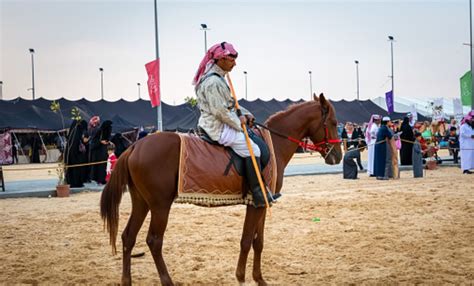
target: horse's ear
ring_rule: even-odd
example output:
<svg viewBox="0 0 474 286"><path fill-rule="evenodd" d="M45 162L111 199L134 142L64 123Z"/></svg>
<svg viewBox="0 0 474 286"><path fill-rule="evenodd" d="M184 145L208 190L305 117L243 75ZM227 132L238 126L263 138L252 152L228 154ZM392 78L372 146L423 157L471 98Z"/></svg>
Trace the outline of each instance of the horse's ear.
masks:
<svg viewBox="0 0 474 286"><path fill-rule="evenodd" d="M325 107L326 108L328 107L329 103L324 96L322 92L319 97L319 99L321 106Z"/></svg>
<svg viewBox="0 0 474 286"><path fill-rule="evenodd" d="M316 93L313 93L313 99L317 102L319 102L319 99L316 95Z"/></svg>

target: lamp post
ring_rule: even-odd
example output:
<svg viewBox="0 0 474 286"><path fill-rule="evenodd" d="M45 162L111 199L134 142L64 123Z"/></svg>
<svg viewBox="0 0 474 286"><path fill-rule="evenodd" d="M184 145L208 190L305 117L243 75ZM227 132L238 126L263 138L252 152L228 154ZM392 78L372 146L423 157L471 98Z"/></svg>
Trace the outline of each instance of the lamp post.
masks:
<svg viewBox="0 0 474 286"><path fill-rule="evenodd" d="M138 99L141 99L140 90L140 88L141 84L139 83L137 83L138 93Z"/></svg>
<svg viewBox="0 0 474 286"><path fill-rule="evenodd" d="M394 90L394 69L393 52L393 47L394 37L392 36L388 36L388 41L390 41L391 47L391 77L392 89L392 93L393 99L395 95Z"/></svg>
<svg viewBox="0 0 474 286"><path fill-rule="evenodd" d="M358 69L359 61L357 60L355 60L356 68L356 74L357 90L357 99L359 102L359 67Z"/></svg>
<svg viewBox="0 0 474 286"><path fill-rule="evenodd" d="M3 85L3 81L0 81L0 100L4 99L3 98L3 90L2 92Z"/></svg>
<svg viewBox="0 0 474 286"><path fill-rule="evenodd" d="M209 27L208 29L207 24L201 24L201 30L205 31L204 32L204 41L205 55L207 52L207 30L209 30Z"/></svg>
<svg viewBox="0 0 474 286"><path fill-rule="evenodd" d="M32 97L34 101L35 99L35 87L34 70L34 56L35 50L31 48L30 47L29 51L31 55L31 59L32 73L32 89L31 87L32 93Z"/></svg>
<svg viewBox="0 0 474 286"><path fill-rule="evenodd" d="M103 82L103 70L104 72L103 68L99 68L99 69L101 76L101 98L103 101L104 97L104 93Z"/></svg>
<svg viewBox="0 0 474 286"><path fill-rule="evenodd" d="M247 91L247 71L243 71L245 80L245 99L247 100L248 97L246 96L248 96Z"/></svg>
<svg viewBox="0 0 474 286"><path fill-rule="evenodd" d="M155 39L155 44L156 60L159 61L159 39L158 18L158 9L157 0L154 0L154 9ZM160 94L160 103L157 107L157 127L158 131L162 132L163 130L162 108L161 99L160 89L160 85L158 85L158 94ZM159 72L157 76L158 82L159 80Z"/></svg>
<svg viewBox="0 0 474 286"><path fill-rule="evenodd" d="M472 0L469 1L469 2L470 28L470 50L471 70L471 109L473 109L474 111L474 75L473 77L474 69L474 55L473 38L472 19Z"/></svg>
<svg viewBox="0 0 474 286"><path fill-rule="evenodd" d="M313 96L312 81L312 71L308 71L309 75L310 91L310 99L311 101Z"/></svg>

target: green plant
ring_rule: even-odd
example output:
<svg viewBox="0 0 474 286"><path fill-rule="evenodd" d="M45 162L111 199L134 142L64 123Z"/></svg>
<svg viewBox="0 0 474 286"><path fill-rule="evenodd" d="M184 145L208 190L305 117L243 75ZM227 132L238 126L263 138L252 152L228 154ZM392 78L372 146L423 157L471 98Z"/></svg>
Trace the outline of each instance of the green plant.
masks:
<svg viewBox="0 0 474 286"><path fill-rule="evenodd" d="M58 181L57 185L62 185L66 184L65 175L66 167L65 169L65 164L62 162L58 164L59 165L55 168L56 176L58 177ZM51 174L52 171L50 170L48 170L48 174Z"/></svg>
<svg viewBox="0 0 474 286"><path fill-rule="evenodd" d="M190 107L195 107L197 104L197 99L193 97L189 96L184 99L186 103L190 104L192 106Z"/></svg>
<svg viewBox="0 0 474 286"><path fill-rule="evenodd" d="M80 121L82 120L82 115L81 117L80 111L77 107L73 107L71 110L71 117L73 120Z"/></svg>
<svg viewBox="0 0 474 286"><path fill-rule="evenodd" d="M50 109L51 111L55 113L59 113L61 119L62 127L63 131L65 128L64 119L63 114L61 110L60 103L54 100L51 102Z"/></svg>
<svg viewBox="0 0 474 286"><path fill-rule="evenodd" d="M58 177L58 185L61 185L66 184L65 175L66 170L65 163L65 157L68 156L64 154L63 153L62 160L55 169L57 177ZM50 106L50 110L60 115L62 126L62 130L66 129L65 128L64 118L61 109L60 103L54 100L53 99ZM66 145L65 148L64 153L66 153L67 147ZM48 172L51 173L51 171Z"/></svg>

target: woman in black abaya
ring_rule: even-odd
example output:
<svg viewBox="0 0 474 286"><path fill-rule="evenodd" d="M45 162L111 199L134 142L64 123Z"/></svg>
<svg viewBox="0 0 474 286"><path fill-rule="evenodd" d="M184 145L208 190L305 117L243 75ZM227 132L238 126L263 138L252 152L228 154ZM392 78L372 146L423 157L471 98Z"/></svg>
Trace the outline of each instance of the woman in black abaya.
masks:
<svg viewBox="0 0 474 286"><path fill-rule="evenodd" d="M81 121L73 120L70 127L68 132L67 143L65 153L65 165L74 165L86 163L87 154L85 148L85 143L87 143L87 123L83 120ZM71 167L66 169L66 181L70 186L72 188L76 188L83 187L84 179L84 171L85 167Z"/></svg>
<svg viewBox="0 0 474 286"><path fill-rule="evenodd" d="M412 155L413 143L415 139L413 130L409 123L409 118L405 117L401 126L401 132L400 137L401 141L400 158L400 164L403 165L412 165Z"/></svg>
<svg viewBox="0 0 474 286"><path fill-rule="evenodd" d="M102 124L99 130L92 140L90 147L91 149L91 163L96 162L104 162L104 163L92 165L92 175L91 179L95 181L99 184L106 184L105 176L106 178L106 162L108 158L107 147L108 146L112 131L112 122L109 120L105 120Z"/></svg>

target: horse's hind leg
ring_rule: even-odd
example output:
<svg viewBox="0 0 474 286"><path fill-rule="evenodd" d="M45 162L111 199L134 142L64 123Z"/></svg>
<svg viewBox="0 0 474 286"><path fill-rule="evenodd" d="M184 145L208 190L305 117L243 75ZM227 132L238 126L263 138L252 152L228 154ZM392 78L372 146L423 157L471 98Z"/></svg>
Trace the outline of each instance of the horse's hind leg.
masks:
<svg viewBox="0 0 474 286"><path fill-rule="evenodd" d="M129 219L127 225L122 234L123 256L122 285L131 285L131 253L133 248L135 244L137 235L145 219L149 209L146 203L135 190L131 190L130 192L132 203L132 211Z"/></svg>
<svg viewBox="0 0 474 286"><path fill-rule="evenodd" d="M246 215L243 230L241 241L241 246L239 258L237 267L236 272L236 277L239 283L245 283L245 272L246 264L248 256L250 249L254 243L254 239L257 231L258 226L262 223L259 223L264 219L266 210L265 208L255 208L252 206L247 206ZM255 266L254 268L254 275L255 273ZM258 263L258 267L261 265ZM263 225L262 230L263 232ZM262 247L263 249L263 242Z"/></svg>
<svg viewBox="0 0 474 286"><path fill-rule="evenodd" d="M169 206L155 210L152 209L150 226L147 238L147 243L153 256L156 267L159 273L162 285L173 285L172 281L163 258L162 251L163 239L167 224L170 208L170 204Z"/></svg>

